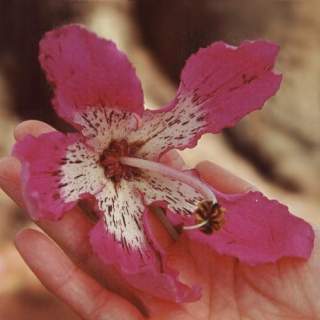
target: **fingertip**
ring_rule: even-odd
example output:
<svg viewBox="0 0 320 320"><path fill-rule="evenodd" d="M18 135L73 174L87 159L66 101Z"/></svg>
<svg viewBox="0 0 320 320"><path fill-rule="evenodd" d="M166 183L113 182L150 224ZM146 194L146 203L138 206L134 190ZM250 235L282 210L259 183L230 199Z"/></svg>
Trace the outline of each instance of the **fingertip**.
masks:
<svg viewBox="0 0 320 320"><path fill-rule="evenodd" d="M0 179L2 178L6 178L10 177L11 178L13 173L19 172L21 167L20 162L15 157L9 156L7 156L0 159ZM14 174L15 176L17 175L15 174Z"/></svg>
<svg viewBox="0 0 320 320"><path fill-rule="evenodd" d="M196 165L196 169L199 171L200 171L204 168L206 168L211 164L213 163L209 162L211 161L205 160L200 162Z"/></svg>
<svg viewBox="0 0 320 320"><path fill-rule="evenodd" d="M33 245L42 235L39 231L30 228L26 228L17 232L15 236L14 242L16 247L20 253L23 252L25 247L35 249Z"/></svg>
<svg viewBox="0 0 320 320"><path fill-rule="evenodd" d="M21 230L20 230L16 233L15 238L15 243L20 243L21 240L22 242L25 238L26 235L27 237L31 229L23 229Z"/></svg>
<svg viewBox="0 0 320 320"><path fill-rule="evenodd" d="M15 157L8 156L0 160L0 186L3 191L21 207L25 206L24 204L21 192L20 178L21 166L19 161Z"/></svg>
<svg viewBox="0 0 320 320"><path fill-rule="evenodd" d="M26 135L38 136L42 134L50 132L55 130L54 128L44 122L36 120L26 120L17 125L15 129L14 130L14 136L17 142L18 141L22 140Z"/></svg>
<svg viewBox="0 0 320 320"><path fill-rule="evenodd" d="M251 191L257 191L256 187L248 182L230 172L229 171L214 163L206 160L201 162L197 164L196 169L199 173L201 178L209 184L218 190L225 193L243 193Z"/></svg>
<svg viewBox="0 0 320 320"><path fill-rule="evenodd" d="M167 152L161 157L160 162L167 165L179 170L183 170L184 169L186 165L184 160L177 150L171 150Z"/></svg>
<svg viewBox="0 0 320 320"><path fill-rule="evenodd" d="M8 156L1 159L0 160L0 187L4 189L5 192L7 188L17 191L17 186L21 185L20 184L20 178L21 166L20 162L16 158L11 156Z"/></svg>
<svg viewBox="0 0 320 320"><path fill-rule="evenodd" d="M46 235L39 231L31 228L25 228L17 233L14 240L15 245L18 251L22 257L29 266L33 271L40 270L43 266L44 263L48 263L53 264L55 250L56 251L60 252L55 245Z"/></svg>

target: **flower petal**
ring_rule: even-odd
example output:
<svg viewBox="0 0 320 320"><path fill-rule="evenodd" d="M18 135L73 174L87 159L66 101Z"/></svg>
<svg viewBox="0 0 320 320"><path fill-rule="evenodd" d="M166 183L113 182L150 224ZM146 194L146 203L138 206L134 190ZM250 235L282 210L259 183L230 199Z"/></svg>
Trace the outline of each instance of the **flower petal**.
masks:
<svg viewBox="0 0 320 320"><path fill-rule="evenodd" d="M169 268L166 263L166 253L157 246L149 226L146 212L148 211L142 201L140 194L126 181L123 180L116 185L111 182L96 196L97 200L97 209L101 212L102 218L94 228L90 235L91 243L94 251L104 263L116 265L130 284L137 288L164 299L179 302L193 301L199 298L199 288L196 287L190 288L179 281L177 272Z"/></svg>
<svg viewBox="0 0 320 320"><path fill-rule="evenodd" d="M37 137L28 136L23 140L17 143L14 147L13 154L22 162L22 178L24 198L26 202L28 209L33 219L37 219L44 218L53 220L58 219L75 205L77 200L89 193L94 194L101 189L105 179L103 169L97 166L97 156L79 141L80 137L79 134L70 134L66 135L59 132L50 132Z"/></svg>
<svg viewBox="0 0 320 320"><path fill-rule="evenodd" d="M48 80L53 83L55 90L54 106L60 116L72 124L74 119L74 114L81 111L89 106L97 106L118 109L142 114L143 110L143 96L140 82L137 78L134 70L126 56L117 49L114 43L98 37L93 33L78 25L69 25L64 27L48 32L40 43L40 62L47 75Z"/></svg>
<svg viewBox="0 0 320 320"><path fill-rule="evenodd" d="M119 140L126 139L131 131L135 130L138 126L139 121L137 117L134 113L112 109L99 107L88 107L88 108L79 113L75 114L74 122L81 132L86 138L86 144L92 146L96 152L100 153L107 147L112 140Z"/></svg>
<svg viewBox="0 0 320 320"><path fill-rule="evenodd" d="M111 239L119 245L115 247L112 256L110 253L101 257L108 262L108 259L119 261L120 264L125 271L130 271L135 272L143 265L155 259L151 251L149 250L143 229L142 219L145 207L141 201L140 195L131 188L125 180L122 180L118 183L114 183L109 179L104 188L96 195L97 205L97 211L101 213L102 219L105 222L96 227L98 231L92 232L93 240L98 233L102 236L100 231L103 227L107 244L109 243L113 245ZM98 244L94 247L104 250L108 249ZM128 254L123 253L127 250Z"/></svg>
<svg viewBox="0 0 320 320"><path fill-rule="evenodd" d="M240 261L253 265L264 263L275 262L284 257L297 257L307 259L310 255L313 247L314 239L314 233L312 227L303 220L289 213L287 207L274 200L269 200L259 192L249 192L249 193L233 195L218 194L219 203L226 210L225 215L226 222L223 228L209 237L199 231L190 231L189 236L194 239L210 246L216 251L221 254L237 257Z"/></svg>
<svg viewBox="0 0 320 320"><path fill-rule="evenodd" d="M222 42L217 42L205 49L201 49L188 60L181 76L181 83L175 100L166 108L155 111L147 111L143 116L143 127L130 137L131 141L137 140L144 143L139 151L139 156L154 159L170 149L175 148L181 149L194 146L201 135L207 132L218 132L224 128L233 126L238 121L247 114L261 107L269 97L275 94L279 87L282 77L272 71L278 51L278 46L264 41L247 42L241 44L238 48L227 45Z"/></svg>
<svg viewBox="0 0 320 320"><path fill-rule="evenodd" d="M203 195L198 191L189 185L172 177L168 177L151 171L145 171L140 177L136 177L134 183L136 189L140 191L143 195L144 200L147 205L155 204L157 203L161 205L161 202L165 202L165 206L176 213L187 216L191 216L196 209L200 201L204 200ZM184 174L189 174L186 170Z"/></svg>

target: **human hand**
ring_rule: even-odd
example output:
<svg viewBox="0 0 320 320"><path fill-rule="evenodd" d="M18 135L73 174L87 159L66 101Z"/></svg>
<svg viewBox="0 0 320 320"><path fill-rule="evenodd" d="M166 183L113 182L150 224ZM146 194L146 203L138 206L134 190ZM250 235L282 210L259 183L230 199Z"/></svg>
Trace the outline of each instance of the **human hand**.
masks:
<svg viewBox="0 0 320 320"><path fill-rule="evenodd" d="M237 259L216 254L202 245L187 239L175 243L155 220L154 227L164 246L174 246L171 262L180 273L182 279L188 283L199 283L203 288L201 300L193 303L181 304L169 303L146 294L127 285L115 270L102 264L92 252L88 240L88 234L93 225L77 207L58 222L39 221L38 225L51 239L39 231L28 229L21 231L16 238L17 248L28 265L44 285L60 299L69 305L84 319L92 320L101 319L158 319L175 320L212 319L320 319L320 283L318 273L320 263L319 246L319 232L312 256L307 262L292 258L286 258L275 264L252 267L240 263ZM226 193L236 193L248 191L252 186L211 163L205 162L199 164L197 168L202 178L217 189ZM24 207L20 184L20 166L18 161L10 156L0 162L0 184L4 191L20 206ZM35 121L27 121L17 127L15 135L18 141L28 134L37 135L54 129L45 124Z"/></svg>

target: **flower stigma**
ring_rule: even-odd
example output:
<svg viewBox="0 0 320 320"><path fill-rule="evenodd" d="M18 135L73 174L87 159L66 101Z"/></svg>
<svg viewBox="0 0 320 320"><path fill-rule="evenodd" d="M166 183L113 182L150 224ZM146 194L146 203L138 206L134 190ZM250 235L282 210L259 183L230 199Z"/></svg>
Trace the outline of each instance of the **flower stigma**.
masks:
<svg viewBox="0 0 320 320"><path fill-rule="evenodd" d="M104 173L106 178L110 178L115 183L119 182L123 178L126 180L132 180L135 176L139 174L139 169L134 167L130 167L126 165L123 165L120 161L120 157L133 155L135 152L138 146L137 144L130 144L124 139L118 141L114 140L110 142L109 146L103 151L99 159L99 163L104 169Z"/></svg>
<svg viewBox="0 0 320 320"><path fill-rule="evenodd" d="M196 220L196 224L182 227L182 230L187 231L197 229L199 229L205 233L210 234L214 231L220 230L224 223L224 209L218 204L216 196L209 187L198 179L190 175L158 162L132 157L121 156L119 161L122 165L134 168L140 170L147 170L159 173L163 175L171 177L183 182L191 186L203 195L205 200L201 201L194 213Z"/></svg>

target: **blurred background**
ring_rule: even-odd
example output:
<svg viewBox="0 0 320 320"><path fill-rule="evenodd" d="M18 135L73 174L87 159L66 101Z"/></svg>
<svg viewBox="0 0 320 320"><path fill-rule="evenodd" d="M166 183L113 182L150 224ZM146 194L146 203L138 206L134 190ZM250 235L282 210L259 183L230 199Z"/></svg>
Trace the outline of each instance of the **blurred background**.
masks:
<svg viewBox="0 0 320 320"><path fill-rule="evenodd" d="M198 49L220 39L237 46L244 39L265 38L276 42L282 46L277 68L284 76L282 87L277 96L270 100L262 111L253 113L239 123L236 127L218 135L208 135L202 138L195 150L181 152L190 167L201 160L210 159L256 185L271 198L277 198L288 206L292 212L316 224L320 223L320 24L320 0L230 0L226 1L216 0L102 0L98 1L34 0L0 0L0 157L9 154L13 142L12 131L16 124L23 119L37 119L45 121L62 130L67 127L54 114L50 106L50 89L38 64L38 43L44 32L58 26L72 22L82 23L102 36L114 40L127 55L136 68L144 89L146 105L152 109L166 104L175 94L181 69L187 57ZM12 242L15 233L22 227L31 224L1 190L0 193L0 320L79 319L68 308L62 305L44 289L28 270L16 252Z"/></svg>

